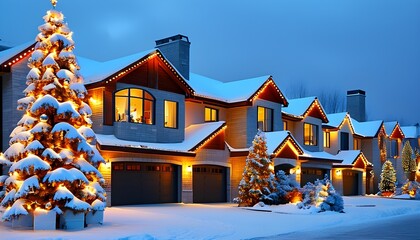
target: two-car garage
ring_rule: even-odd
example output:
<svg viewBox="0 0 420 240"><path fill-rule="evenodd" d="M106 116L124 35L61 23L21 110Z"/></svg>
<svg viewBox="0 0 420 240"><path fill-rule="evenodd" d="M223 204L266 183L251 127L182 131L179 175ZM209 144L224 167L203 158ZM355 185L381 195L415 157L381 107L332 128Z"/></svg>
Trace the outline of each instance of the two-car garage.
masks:
<svg viewBox="0 0 420 240"><path fill-rule="evenodd" d="M181 187L182 177L180 165L165 163L129 162L113 162L111 168L111 186L112 190L111 201L112 206L122 205L145 204L168 203L174 203L181 202ZM193 203L227 202L227 168L213 165L195 165L192 170L192 177Z"/></svg>

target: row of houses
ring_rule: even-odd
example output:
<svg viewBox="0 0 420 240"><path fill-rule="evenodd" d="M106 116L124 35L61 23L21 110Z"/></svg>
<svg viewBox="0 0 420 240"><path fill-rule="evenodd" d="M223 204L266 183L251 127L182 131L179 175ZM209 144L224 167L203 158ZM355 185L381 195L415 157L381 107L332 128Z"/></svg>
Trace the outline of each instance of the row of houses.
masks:
<svg viewBox="0 0 420 240"><path fill-rule="evenodd" d="M275 82L272 76L268 76L225 82L191 73L189 69L190 40L186 36L178 35L156 41L156 47L150 50L106 62L99 62L89 59L78 57L93 112L93 129L97 135L96 146L107 162L99 168L105 178L108 205L181 202L189 203L228 202L238 195L238 186L241 179L248 150L258 129L266 133L269 154L273 159L276 171L280 169L296 175L296 180L302 185L328 175L340 193L346 195L363 195L377 192L382 163L380 157L381 149L387 149L387 157L396 167L400 184L405 181L400 159L403 142L408 139L414 147L420 147L419 126L401 127L398 122L365 121L365 92L361 90L347 91L347 112L327 114L316 97L296 99L287 99ZM34 41L0 52L1 110L1 136L0 143L3 151L7 149L10 134L23 114L17 111L17 100L22 97L28 71L27 60L34 48Z"/></svg>

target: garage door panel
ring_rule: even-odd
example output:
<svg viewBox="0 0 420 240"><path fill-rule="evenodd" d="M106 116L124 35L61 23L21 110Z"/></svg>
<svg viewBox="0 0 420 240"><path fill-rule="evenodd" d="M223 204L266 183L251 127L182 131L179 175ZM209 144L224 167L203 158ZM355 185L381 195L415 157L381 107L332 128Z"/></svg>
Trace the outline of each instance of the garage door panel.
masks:
<svg viewBox="0 0 420 240"><path fill-rule="evenodd" d="M342 173L343 177L343 195L349 196L354 195L358 195L359 181L359 173L355 171L348 170L344 170Z"/></svg>
<svg viewBox="0 0 420 240"><path fill-rule="evenodd" d="M178 173L176 170L178 166L170 164L146 163L140 163L125 162L121 163L113 163L111 180L112 184L112 192L111 205L147 204L158 203L163 203L178 202Z"/></svg>
<svg viewBox="0 0 420 240"><path fill-rule="evenodd" d="M198 165L193 168L193 202L198 203L224 202L226 202L226 194L227 196L226 187L226 176L227 172L225 167L216 166L208 165Z"/></svg>
<svg viewBox="0 0 420 240"><path fill-rule="evenodd" d="M307 184L309 182L313 183L318 179L324 179L325 175L326 173L327 175L327 171L326 169L310 168L302 168L301 173L301 186L303 186Z"/></svg>

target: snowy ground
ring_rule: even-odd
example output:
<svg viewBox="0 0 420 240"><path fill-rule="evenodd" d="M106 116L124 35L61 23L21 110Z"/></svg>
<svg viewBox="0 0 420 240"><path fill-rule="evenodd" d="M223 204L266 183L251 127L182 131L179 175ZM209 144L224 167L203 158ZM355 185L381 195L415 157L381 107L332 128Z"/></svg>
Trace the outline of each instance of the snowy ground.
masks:
<svg viewBox="0 0 420 240"><path fill-rule="evenodd" d="M417 214L420 216L420 201L397 199L387 199L375 197L344 197L346 213L327 212L323 213L312 213L308 211L298 210L295 205L286 205L250 210L239 208L232 204L174 204L144 205L106 208L104 225L92 225L81 231L36 231L10 228L7 223L0 223L0 239L138 239L241 239L280 235L289 233L298 235L310 232L312 237L318 237L313 233L322 232L323 228L329 231L349 229L355 226L372 224L378 221L385 223Z"/></svg>

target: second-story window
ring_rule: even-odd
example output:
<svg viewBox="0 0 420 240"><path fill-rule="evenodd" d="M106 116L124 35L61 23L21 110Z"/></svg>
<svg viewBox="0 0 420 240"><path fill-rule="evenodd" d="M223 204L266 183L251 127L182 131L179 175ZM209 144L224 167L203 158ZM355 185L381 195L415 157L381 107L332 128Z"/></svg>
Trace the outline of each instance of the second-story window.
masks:
<svg viewBox="0 0 420 240"><path fill-rule="evenodd" d="M324 131L323 134L324 148L330 148L330 132L328 132Z"/></svg>
<svg viewBox="0 0 420 240"><path fill-rule="evenodd" d="M218 121L218 110L213 108L207 107L205 107L205 122L214 122Z"/></svg>
<svg viewBox="0 0 420 240"><path fill-rule="evenodd" d="M262 130L260 131L268 132L273 131L273 109L262 107L258 106L258 129Z"/></svg>
<svg viewBox="0 0 420 240"><path fill-rule="evenodd" d="M306 123L304 123L304 144L307 145L313 146L317 146L318 127L317 125Z"/></svg>
<svg viewBox="0 0 420 240"><path fill-rule="evenodd" d="M165 119L164 126L167 128L177 128L178 110L178 106L177 102L165 100L164 103L164 109Z"/></svg>
<svg viewBox="0 0 420 240"><path fill-rule="evenodd" d="M347 150L351 149L349 147L349 133L345 132L341 132L340 135L340 150Z"/></svg>
<svg viewBox="0 0 420 240"><path fill-rule="evenodd" d="M399 155L399 147L398 140L396 139L388 139L387 154L389 159L390 158L397 158Z"/></svg>
<svg viewBox="0 0 420 240"><path fill-rule="evenodd" d="M115 113L115 121L120 122L130 122L148 124L153 124L154 99L152 95L145 91L141 89L135 88L130 88L117 91L114 95Z"/></svg>

